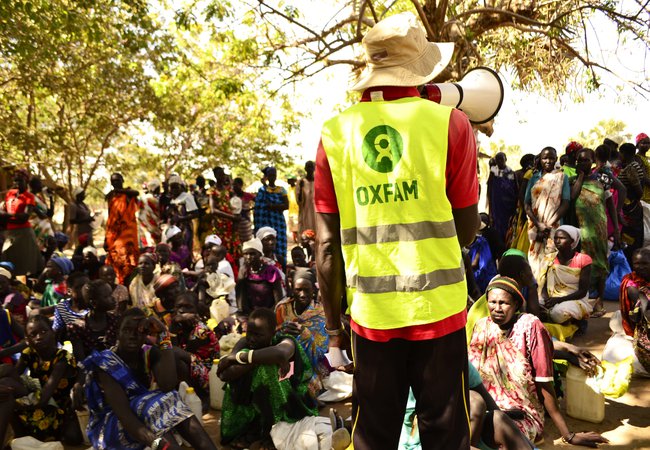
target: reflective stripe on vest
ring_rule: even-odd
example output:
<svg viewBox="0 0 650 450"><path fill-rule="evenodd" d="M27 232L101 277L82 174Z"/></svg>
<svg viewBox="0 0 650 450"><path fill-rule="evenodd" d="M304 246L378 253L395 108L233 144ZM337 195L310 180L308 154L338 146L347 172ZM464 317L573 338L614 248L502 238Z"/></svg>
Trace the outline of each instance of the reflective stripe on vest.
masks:
<svg viewBox="0 0 650 450"><path fill-rule="evenodd" d="M460 312L465 308L467 294L461 255L450 205L446 195L447 133L451 109L416 97L388 102L365 102L355 105L326 123L322 133L322 141L332 173L340 216L342 247L347 278L349 311L356 323L366 328L389 329L437 322Z"/></svg>

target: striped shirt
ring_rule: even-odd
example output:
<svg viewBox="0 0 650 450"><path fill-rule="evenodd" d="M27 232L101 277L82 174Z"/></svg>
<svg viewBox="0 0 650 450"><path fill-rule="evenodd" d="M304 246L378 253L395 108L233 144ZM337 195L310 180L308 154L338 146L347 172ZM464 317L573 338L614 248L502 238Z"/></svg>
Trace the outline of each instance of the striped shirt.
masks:
<svg viewBox="0 0 650 450"><path fill-rule="evenodd" d="M65 299L56 305L54 312L53 330L56 331L64 329L78 320L84 318L88 312L88 310L82 310L78 312L71 309L71 299Z"/></svg>

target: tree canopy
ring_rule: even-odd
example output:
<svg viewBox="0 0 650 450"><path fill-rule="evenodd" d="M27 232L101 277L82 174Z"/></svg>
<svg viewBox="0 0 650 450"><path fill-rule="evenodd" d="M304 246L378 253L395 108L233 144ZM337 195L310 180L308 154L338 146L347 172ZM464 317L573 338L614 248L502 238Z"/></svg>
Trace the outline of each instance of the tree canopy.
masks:
<svg viewBox="0 0 650 450"><path fill-rule="evenodd" d="M648 0L603 1L589 0L516 0L512 1L440 0L243 0L236 2L205 0L180 4L167 0L18 0L0 3L0 143L4 162L30 167L50 184L65 187L64 198L77 186L102 189L110 171L123 170L130 184L175 173L190 177L219 164L251 179L258 169L269 163L291 167L286 149L288 136L297 129L301 118L292 108L286 85L342 63L359 72L363 67L359 43L367 30L383 17L409 9L419 16L431 40L455 42L454 59L437 81L461 78L469 68L482 64L514 73L519 88L563 93L574 83L597 88L601 75L612 69L589 30L591 20L598 18L612 25L620 46L630 42L648 48ZM636 88L649 90L645 80Z"/></svg>
<svg viewBox="0 0 650 450"><path fill-rule="evenodd" d="M85 188L96 182L98 173L105 179L110 172L145 162L147 166L134 173L131 182L145 181L147 177L175 172L187 175L195 174L215 165L224 165L248 175L257 167L270 162L283 163L285 159L280 151L286 136L297 124L287 100L266 92L250 77L250 68L259 57L247 38L241 39L215 26L205 28L201 23L189 22L179 25L168 5L140 0L42 0L18 1L0 3L0 87L0 146L5 162L26 166L43 176L48 183L63 186L69 194L77 185ZM215 11L210 19L218 19Z"/></svg>
<svg viewBox="0 0 650 450"><path fill-rule="evenodd" d="M277 60L287 82L316 73L336 64L348 64L358 71L364 66L358 46L366 30L384 17L408 9L419 16L432 42L455 42L455 51L452 63L435 81L458 80L470 68L480 65L489 65L495 69L513 71L517 88L529 90L543 90L558 94L580 84L596 90L604 73L614 71L611 64L615 58L600 52L601 46L598 37L602 30L591 25L593 20L602 20L611 25L619 45L633 43L648 48L650 43L649 19L650 11L647 0L626 0L621 2L597 0L439 0L343 0L327 2L333 12L327 17L319 17L317 22L310 20L309 1L245 0L265 31L263 49ZM650 91L646 76L634 86L639 90Z"/></svg>

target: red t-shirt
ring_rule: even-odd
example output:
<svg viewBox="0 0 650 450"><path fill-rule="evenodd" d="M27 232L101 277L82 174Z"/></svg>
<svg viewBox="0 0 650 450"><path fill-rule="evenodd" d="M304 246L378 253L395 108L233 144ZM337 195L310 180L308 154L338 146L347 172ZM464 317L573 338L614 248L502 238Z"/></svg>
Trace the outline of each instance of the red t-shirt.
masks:
<svg viewBox="0 0 650 450"><path fill-rule="evenodd" d="M5 206L7 213L13 215L25 213L27 206L35 206L35 198L33 194L27 191L21 193L16 189L12 189L7 192L5 200ZM11 223L7 223L7 229L16 229L31 228L31 222L27 221L21 224Z"/></svg>
<svg viewBox="0 0 650 450"><path fill-rule="evenodd" d="M466 115L455 108L450 115L448 134L448 151L446 167L446 193L453 209L461 209L478 204L477 154L474 134ZM410 340L424 340L440 337L463 328L466 321L466 310L457 314L434 323L387 330L376 330L363 327L351 320L352 329L364 338L375 341L384 342L394 338L400 338ZM317 149L314 191L315 210L319 213L339 213L331 170L321 141ZM420 97L418 90L412 87L375 87L365 91L360 101L371 101L370 93L374 91L382 91L384 100L389 101L407 97Z"/></svg>

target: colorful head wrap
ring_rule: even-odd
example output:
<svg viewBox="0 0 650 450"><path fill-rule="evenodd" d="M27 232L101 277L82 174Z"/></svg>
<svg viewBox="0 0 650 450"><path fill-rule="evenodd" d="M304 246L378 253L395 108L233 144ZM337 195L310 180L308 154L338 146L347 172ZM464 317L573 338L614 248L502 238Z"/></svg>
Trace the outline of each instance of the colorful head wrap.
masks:
<svg viewBox="0 0 650 450"><path fill-rule="evenodd" d="M562 231L568 234L573 241L570 248L574 249L579 245L581 234L580 229L570 225L563 225L558 227L556 231Z"/></svg>
<svg viewBox="0 0 650 450"><path fill-rule="evenodd" d="M572 141L567 145L565 150L566 154L571 154L580 150L583 148L583 145L575 141Z"/></svg>
<svg viewBox="0 0 650 450"><path fill-rule="evenodd" d="M156 295L159 295L162 291L168 287L179 281L173 276L169 274L162 274L155 280L154 285L154 290Z"/></svg>
<svg viewBox="0 0 650 450"><path fill-rule="evenodd" d="M494 289L500 289L505 291L512 295L515 301L517 301L520 305L526 302L520 290L518 283L513 279L508 277L502 276L497 276L491 280L486 289L486 294Z"/></svg>
<svg viewBox="0 0 650 450"><path fill-rule="evenodd" d="M513 248L506 250L502 255L502 257L513 255L522 257L522 258L526 259L529 257L524 252L520 250L515 248Z"/></svg>
<svg viewBox="0 0 650 450"><path fill-rule="evenodd" d="M263 245L260 239L256 238L251 239L251 240L244 242L242 250L242 252L246 252L246 250L251 249L253 249L257 251L261 254L263 254Z"/></svg>
<svg viewBox="0 0 650 450"><path fill-rule="evenodd" d="M78 245L82 247L82 248L88 245L89 237L90 239L90 234L88 233L83 233L78 236Z"/></svg>
<svg viewBox="0 0 650 450"><path fill-rule="evenodd" d="M0 267L2 267L6 269L12 273L15 271L15 266L12 262L8 261L4 261L0 262Z"/></svg>
<svg viewBox="0 0 650 450"><path fill-rule="evenodd" d="M61 256L53 256L50 260L54 263L59 267L63 275L68 275L74 270L74 266L71 260L65 257Z"/></svg>
<svg viewBox="0 0 650 450"><path fill-rule="evenodd" d="M637 144L641 141L645 139L649 139L649 137L648 135L644 133L641 133L636 136L636 144Z"/></svg>
<svg viewBox="0 0 650 450"><path fill-rule="evenodd" d="M304 230L301 236L302 237L306 239L313 240L315 240L316 236L315 232L311 229L306 229L308 230Z"/></svg>
<svg viewBox="0 0 650 450"><path fill-rule="evenodd" d="M69 237L65 233L58 231L54 233L55 242L56 240L57 244L66 245L69 241Z"/></svg>
<svg viewBox="0 0 650 450"><path fill-rule="evenodd" d="M266 226L262 227L257 231L256 236L257 239L262 240L266 237L271 235L277 237L277 232L274 228Z"/></svg>

